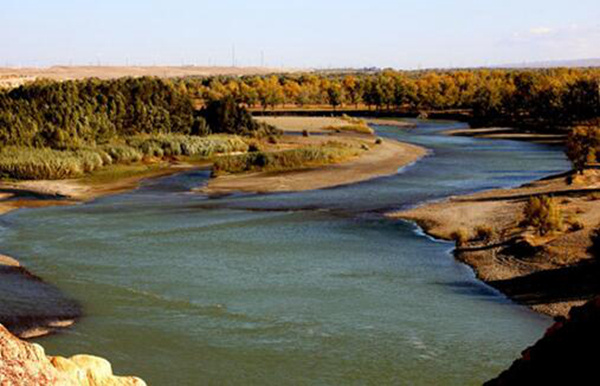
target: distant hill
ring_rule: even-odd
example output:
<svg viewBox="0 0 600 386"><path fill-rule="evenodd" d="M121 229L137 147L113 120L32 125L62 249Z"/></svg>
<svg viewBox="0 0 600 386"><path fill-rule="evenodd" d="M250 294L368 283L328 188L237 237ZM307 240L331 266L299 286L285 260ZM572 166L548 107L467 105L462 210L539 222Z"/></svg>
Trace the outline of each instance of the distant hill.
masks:
<svg viewBox="0 0 600 386"><path fill-rule="evenodd" d="M532 62L527 62L519 64L508 64L504 65L496 66L498 68L532 68L536 69L541 68L550 68L567 67L571 68L580 67L600 67L600 58L593 58L591 59L567 60L548 61Z"/></svg>
<svg viewBox="0 0 600 386"><path fill-rule="evenodd" d="M275 73L287 73L297 71L293 69L252 67L233 67L159 66L128 66L124 67L118 66L54 66L47 68L0 68L0 87L14 87L36 79L43 78L58 80L83 79L93 77L104 79L111 79L125 77L154 76L164 78L170 78L190 76L204 76L227 75L237 76L248 75L265 75Z"/></svg>

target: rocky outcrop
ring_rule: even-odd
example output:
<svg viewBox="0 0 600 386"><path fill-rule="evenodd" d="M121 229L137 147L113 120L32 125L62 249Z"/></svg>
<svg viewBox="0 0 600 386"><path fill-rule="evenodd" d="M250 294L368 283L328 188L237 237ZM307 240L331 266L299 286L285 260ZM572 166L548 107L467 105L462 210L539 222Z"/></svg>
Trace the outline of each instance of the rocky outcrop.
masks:
<svg viewBox="0 0 600 386"><path fill-rule="evenodd" d="M134 377L120 377L113 375L111 364L104 359L86 355L79 355L68 358L47 356L41 346L23 341L11 334L4 326L0 325L0 385L7 386L35 385L88 386L140 386L147 385L141 379Z"/></svg>
<svg viewBox="0 0 600 386"><path fill-rule="evenodd" d="M486 383L487 386L515 385L596 385L600 383L600 378L597 367L598 363L598 347L600 347L600 297L582 306L574 308L570 311L568 318L559 319L553 326L549 328L544 337L533 346L525 350L522 354L522 358L514 362L512 366L497 378Z"/></svg>

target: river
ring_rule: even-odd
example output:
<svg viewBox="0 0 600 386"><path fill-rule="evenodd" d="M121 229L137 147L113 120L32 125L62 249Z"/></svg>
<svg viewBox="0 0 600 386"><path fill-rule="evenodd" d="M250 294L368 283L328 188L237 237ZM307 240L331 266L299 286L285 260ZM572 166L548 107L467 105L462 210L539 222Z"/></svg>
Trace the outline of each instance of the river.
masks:
<svg viewBox="0 0 600 386"><path fill-rule="evenodd" d="M381 213L444 197L486 189L514 186L570 168L560 148L532 143L444 136L439 132L464 126L460 123L423 121L413 131L375 125L379 135L424 146L430 150L429 156L391 176L353 185L310 192L261 195L241 194L218 198L189 193L189 189L205 183L209 172L195 171L150 181L137 190L79 205L18 210L0 218L2 252L18 258L28 268L82 303L85 315L71 330L38 340L50 354L90 353L110 359L116 373L139 375L151 385L243 384L248 385L336 385L340 384L407 385L475 385L496 375L513 361L525 347L537 340L552 321L517 305L475 279L472 271L452 258L452 244L436 241L424 236L413 224L385 219Z"/></svg>

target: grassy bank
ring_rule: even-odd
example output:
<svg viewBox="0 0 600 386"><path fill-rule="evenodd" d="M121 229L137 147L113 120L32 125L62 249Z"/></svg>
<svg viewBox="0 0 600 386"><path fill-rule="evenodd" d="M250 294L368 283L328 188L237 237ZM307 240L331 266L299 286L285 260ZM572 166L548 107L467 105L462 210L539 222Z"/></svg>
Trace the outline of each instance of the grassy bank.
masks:
<svg viewBox="0 0 600 386"><path fill-rule="evenodd" d="M173 134L151 135L139 135L124 138L118 142L97 146L61 150L44 148L14 147L3 148L0 152L0 178L18 180L33 180L40 179L53 180L71 178L79 178L85 175L113 165L130 165L146 159L160 160L169 157L183 156L201 158L207 158L216 155L248 151L248 146L244 140L237 136L231 135L213 135L205 137L201 137Z"/></svg>
<svg viewBox="0 0 600 386"><path fill-rule="evenodd" d="M320 145L314 145L287 150L272 152L268 152L258 151L240 155L221 157L215 161L213 171L214 175L218 176L226 174L232 174L249 172L270 171L282 171L321 166L342 162L358 156L364 151L369 150L356 145L352 145L335 141L330 141Z"/></svg>
<svg viewBox="0 0 600 386"><path fill-rule="evenodd" d="M338 125L334 125L325 127L324 130L339 132L349 132L368 135L374 135L374 130L369 127L366 121L363 120L363 119L351 117L347 115L343 115L340 119L345 122L344 124Z"/></svg>

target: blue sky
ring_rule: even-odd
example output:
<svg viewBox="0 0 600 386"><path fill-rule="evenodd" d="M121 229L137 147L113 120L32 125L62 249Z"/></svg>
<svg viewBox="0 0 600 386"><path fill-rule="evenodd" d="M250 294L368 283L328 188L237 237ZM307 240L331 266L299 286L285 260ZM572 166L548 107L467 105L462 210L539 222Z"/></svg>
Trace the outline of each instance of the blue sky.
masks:
<svg viewBox="0 0 600 386"><path fill-rule="evenodd" d="M475 66L548 60L600 57L600 0L557 1L553 0L422 0L418 1L388 0L302 0L218 0L208 1L174 0L3 0L0 6L0 66L44 66L58 64L162 64L231 65L234 45L237 65L260 65L263 52L266 65L294 67L363 67L370 66L404 68Z"/></svg>

